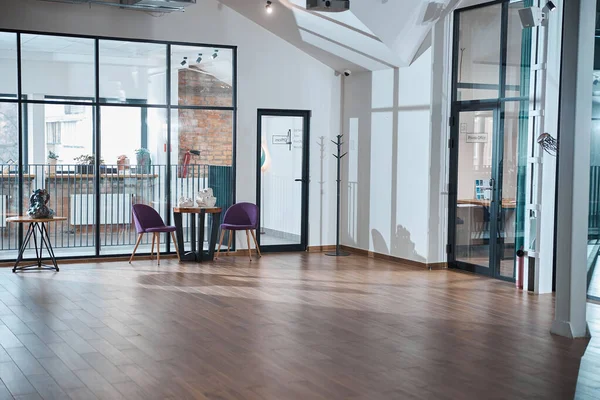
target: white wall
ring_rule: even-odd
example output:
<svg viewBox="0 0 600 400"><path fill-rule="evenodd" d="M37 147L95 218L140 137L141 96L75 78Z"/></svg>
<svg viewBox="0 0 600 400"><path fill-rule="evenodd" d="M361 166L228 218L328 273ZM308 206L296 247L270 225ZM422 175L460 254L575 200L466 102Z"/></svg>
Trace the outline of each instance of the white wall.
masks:
<svg viewBox="0 0 600 400"><path fill-rule="evenodd" d="M116 9L108 7L38 2L33 0L3 1L0 28L132 38L238 45L237 196L237 201L256 201L256 108L312 109L310 150L311 154L310 167L311 175L310 192L309 245L333 244L335 235L334 223L335 189L333 162L330 158L321 159L320 137L324 137L326 142L339 131L340 96L340 82L331 69L245 18L214 0L204 0L188 8L185 13L175 13L157 17L142 12ZM245 248L243 239L237 243Z"/></svg>
<svg viewBox="0 0 600 400"><path fill-rule="evenodd" d="M344 162L344 182L343 243L354 247L421 262L427 262L428 249L430 141L431 135L430 120L432 61L432 54L430 49L424 52L410 67L355 74L345 80L344 93L344 131L348 133L347 148L349 153Z"/></svg>

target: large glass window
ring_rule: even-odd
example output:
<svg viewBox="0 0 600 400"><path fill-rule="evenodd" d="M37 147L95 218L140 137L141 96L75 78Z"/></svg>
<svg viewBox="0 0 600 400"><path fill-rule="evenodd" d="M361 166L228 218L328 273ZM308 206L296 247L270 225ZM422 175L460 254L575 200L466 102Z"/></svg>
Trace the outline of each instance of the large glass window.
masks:
<svg viewBox="0 0 600 400"><path fill-rule="evenodd" d="M19 198L18 161L19 131L18 108L18 104L14 103L4 103L0 102L0 258L5 259L12 257L14 258L14 250L18 245L18 232L16 224L6 224L6 217L14 216L19 214Z"/></svg>
<svg viewBox="0 0 600 400"><path fill-rule="evenodd" d="M220 206L227 207L233 202L233 148L236 108L234 102L234 48L218 46L205 47L190 45L29 33L0 32L0 189L0 259L14 259L21 240L16 226L6 224L6 217L24 213L29 206L29 194L37 188L47 188L51 194L50 206L58 215L67 217L66 221L52 224L50 235L57 256L89 256L130 254L137 240L130 207L138 202L156 208L166 223L172 223L172 210L181 196L194 197L199 188L212 188ZM150 252L150 236L140 244L137 253ZM169 237L161 243L161 250L175 252ZM19 45L21 56L20 86L17 71ZM19 180L19 165L23 170L23 181Z"/></svg>
<svg viewBox="0 0 600 400"><path fill-rule="evenodd" d="M477 8L459 13L458 18L459 29L457 63L457 100L463 101L468 100L499 98L501 21L502 5L497 4L490 6Z"/></svg>
<svg viewBox="0 0 600 400"><path fill-rule="evenodd" d="M180 108L171 112L172 134L171 157L176 165L172 167L173 180L171 189L172 203L176 202L180 197L192 197L199 189L212 188L214 195L217 199L216 206L226 209L233 203L232 193L233 171L233 125L234 113L229 110L205 110ZM189 215L184 220L184 226L189 226ZM189 240L189 236L185 235L185 241Z"/></svg>
<svg viewBox="0 0 600 400"><path fill-rule="evenodd" d="M0 98L16 98L17 92L17 35L14 33L0 32Z"/></svg>
<svg viewBox="0 0 600 400"><path fill-rule="evenodd" d="M210 106L231 107L233 103L233 51L229 49L221 49L210 47L180 46L171 46L171 104L183 106Z"/></svg>
<svg viewBox="0 0 600 400"><path fill-rule="evenodd" d="M101 40L99 44L100 66L100 97L107 102L126 102L131 101L162 105L166 104L167 46L163 44L109 40Z"/></svg>
<svg viewBox="0 0 600 400"><path fill-rule="evenodd" d="M95 95L95 47L93 39L47 35L29 34L21 34L22 91L29 99L44 100L73 99L93 101Z"/></svg>
<svg viewBox="0 0 600 400"><path fill-rule="evenodd" d="M93 164L95 131L94 116L94 107L90 105L74 107L51 103L33 104L24 105L26 112L23 117L24 133L23 137L24 155L23 208L25 212L29 206L29 195L38 188L46 188L50 195L49 207L53 209L56 215L67 217L66 221L57 222L49 225L49 233L56 256L93 256L95 252L96 229L95 212L95 184L96 176Z"/></svg>

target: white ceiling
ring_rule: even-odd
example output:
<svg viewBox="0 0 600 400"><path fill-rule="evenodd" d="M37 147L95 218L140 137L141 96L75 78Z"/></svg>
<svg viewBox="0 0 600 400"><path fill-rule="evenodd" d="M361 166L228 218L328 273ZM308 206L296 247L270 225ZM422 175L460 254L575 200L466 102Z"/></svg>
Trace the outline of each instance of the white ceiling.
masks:
<svg viewBox="0 0 600 400"><path fill-rule="evenodd" d="M273 13L269 14L265 12L266 0L218 0L224 4L338 71L349 69L354 71L373 70L410 65L432 27L432 22L422 23L426 7L430 3L439 3L444 9L444 15L457 6L460 0L351 0L350 10L340 13L311 12L305 9L306 0L273 0Z"/></svg>
<svg viewBox="0 0 600 400"><path fill-rule="evenodd" d="M348 69L353 71L378 70L387 68L409 66L428 43L426 39L434 22L422 22L428 3L440 4L444 10L442 16L447 14L457 7L485 1L481 0L351 0L351 10L340 13L328 13L307 11L304 7L306 0L273 0L273 13L269 14L265 11L266 0L217 0L314 57L337 71ZM89 39L35 35L23 35L23 57L43 57L43 53L60 53L63 57L93 55L93 41ZM164 45L116 41L102 41L101 55L111 58L111 63L119 64L121 60L125 63L132 59L152 65L164 63ZM212 71L213 75L223 78L230 73L231 52L222 48L216 61L211 59L212 48L180 48L173 46L172 67L178 67L184 55L193 64L199 52L203 54L203 69ZM0 33L0 54L16 50L14 35Z"/></svg>

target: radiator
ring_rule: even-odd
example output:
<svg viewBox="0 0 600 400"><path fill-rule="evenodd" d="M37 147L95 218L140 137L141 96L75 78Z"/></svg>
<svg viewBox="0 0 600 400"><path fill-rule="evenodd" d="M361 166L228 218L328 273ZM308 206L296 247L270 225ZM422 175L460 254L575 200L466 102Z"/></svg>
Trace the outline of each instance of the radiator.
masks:
<svg viewBox="0 0 600 400"><path fill-rule="evenodd" d="M117 194L101 194L100 199L100 225L121 224L127 224L131 223L131 198L129 195ZM95 194L88 194L84 195L70 195L70 218L69 220L71 225L93 225L95 221L95 209L94 205L95 199Z"/></svg>

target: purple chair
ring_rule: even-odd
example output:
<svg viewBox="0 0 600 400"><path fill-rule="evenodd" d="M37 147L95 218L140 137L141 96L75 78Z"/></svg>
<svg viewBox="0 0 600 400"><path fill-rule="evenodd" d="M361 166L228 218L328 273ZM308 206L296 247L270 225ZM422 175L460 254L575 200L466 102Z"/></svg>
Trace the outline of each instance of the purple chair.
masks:
<svg viewBox="0 0 600 400"><path fill-rule="evenodd" d="M216 259L220 253L220 249L224 238L225 231L230 231L229 236L227 254L229 255L234 230L235 231L245 230L247 238L249 259L252 261L249 232L251 233L259 257L261 257L259 246L255 234L258 225L259 209L255 204L245 202L241 202L233 205L227 210L224 216L222 225L220 225L221 233Z"/></svg>
<svg viewBox="0 0 600 400"><path fill-rule="evenodd" d="M141 241L142 237L145 233L152 233L153 235L150 257L152 260L155 242L157 243L157 257L158 265L160 265L160 233L166 232L164 233L170 232L177 252L178 259L180 259L179 251L174 233L176 229L174 226L166 226L164 222L156 210L149 206L142 204L134 204L132 207L132 211L136 229L139 236L129 262L130 264L134 257L136 251Z"/></svg>

